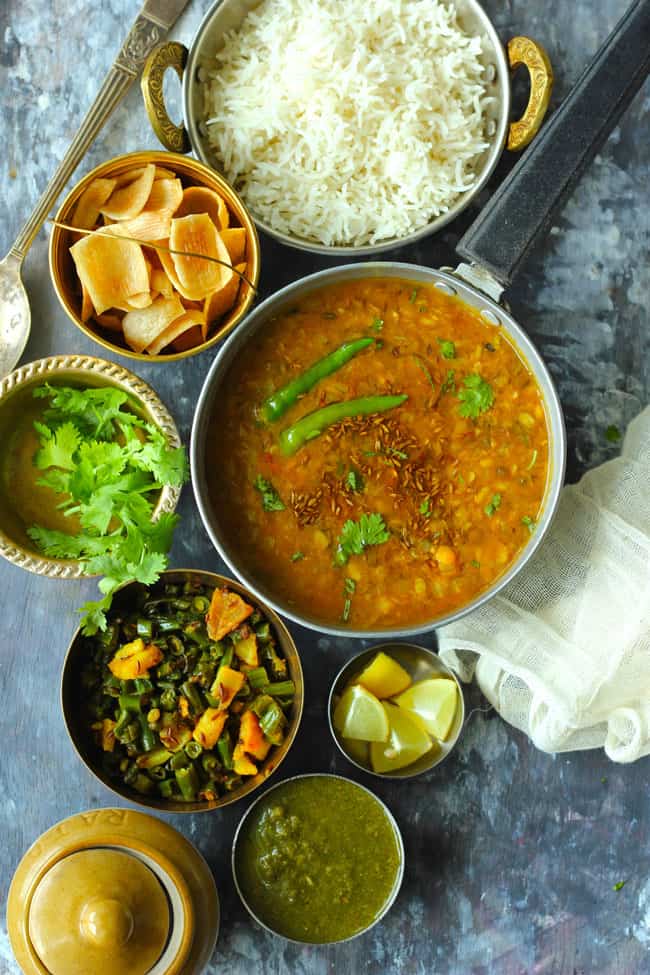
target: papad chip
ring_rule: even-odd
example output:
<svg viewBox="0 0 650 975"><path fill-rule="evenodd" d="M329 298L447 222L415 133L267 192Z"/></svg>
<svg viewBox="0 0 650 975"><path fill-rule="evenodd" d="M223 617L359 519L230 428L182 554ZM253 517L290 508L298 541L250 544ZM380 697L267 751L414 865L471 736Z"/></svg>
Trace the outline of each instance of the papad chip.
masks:
<svg viewBox="0 0 650 975"><path fill-rule="evenodd" d="M128 312L125 316L122 323L126 342L136 352L143 352L166 328L172 322L184 314L184 309L177 294L168 298L159 296L148 308Z"/></svg>
<svg viewBox="0 0 650 975"><path fill-rule="evenodd" d="M203 313L197 310L188 310L168 325L147 348L146 351L151 354L159 354L162 350L179 336L191 329L196 327L200 328L203 323Z"/></svg>
<svg viewBox="0 0 650 975"><path fill-rule="evenodd" d="M116 220L126 220L137 216L143 209L150 195L154 180L155 172L155 165L149 164L143 168L138 178L114 190L108 200L101 208L101 213Z"/></svg>
<svg viewBox="0 0 650 975"><path fill-rule="evenodd" d="M233 274L231 279L219 290L208 296L204 301L203 309L205 318L205 324L203 328L203 338L206 339L210 326L232 308L236 301L241 281L239 274ZM243 263L236 266L236 270L243 274L247 265Z"/></svg>
<svg viewBox="0 0 650 975"><path fill-rule="evenodd" d="M219 231L229 226L229 212L225 201L214 191L206 187L193 186L184 189L181 202L174 215L179 218L191 214L207 213Z"/></svg>
<svg viewBox="0 0 650 975"><path fill-rule="evenodd" d="M224 286L233 275L229 254L213 222L206 212L173 219L169 241L171 250L184 253L171 253L177 277L185 297L195 300L201 299ZM206 260L199 256L194 257L186 256L188 252L217 259L222 263Z"/></svg>
<svg viewBox="0 0 650 975"><path fill-rule="evenodd" d="M147 265L140 245L122 238L102 233L94 233L84 237L72 246L70 250L81 284L88 292L96 313L100 314L110 308L120 307L129 296L149 291L149 277Z"/></svg>
<svg viewBox="0 0 650 975"><path fill-rule="evenodd" d="M235 265L243 261L245 255L246 245L246 232L244 228L228 228L220 231L220 235L228 251L231 263Z"/></svg>
<svg viewBox="0 0 650 975"><path fill-rule="evenodd" d="M116 186L116 180L112 179L97 178L90 183L79 198L70 221L71 225L80 229L93 230L98 222L101 208L109 198Z"/></svg>

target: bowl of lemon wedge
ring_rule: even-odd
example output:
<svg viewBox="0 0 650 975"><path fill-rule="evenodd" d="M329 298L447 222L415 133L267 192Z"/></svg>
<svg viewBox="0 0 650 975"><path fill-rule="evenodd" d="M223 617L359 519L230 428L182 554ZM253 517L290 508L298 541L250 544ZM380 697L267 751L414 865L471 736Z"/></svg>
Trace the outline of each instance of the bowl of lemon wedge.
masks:
<svg viewBox="0 0 650 975"><path fill-rule="evenodd" d="M464 699L461 686L455 675L432 650L412 644L391 643L367 649L347 662L339 672L332 685L328 705L329 726L336 744L347 759L362 770L381 777L410 778L427 772L440 764L451 752L459 739L465 719Z"/></svg>

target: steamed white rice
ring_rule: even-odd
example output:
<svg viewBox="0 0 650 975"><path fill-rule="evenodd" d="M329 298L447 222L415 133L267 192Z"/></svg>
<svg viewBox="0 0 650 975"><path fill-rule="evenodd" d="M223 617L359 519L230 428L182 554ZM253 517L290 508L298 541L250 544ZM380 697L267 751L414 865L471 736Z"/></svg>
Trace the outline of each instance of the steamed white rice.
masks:
<svg viewBox="0 0 650 975"><path fill-rule="evenodd" d="M209 67L204 94L208 141L225 176L237 188L255 216L278 231L329 245L363 245L406 236L446 211L457 197L475 184L477 161L488 145L486 130L487 93L480 38L466 36L457 25L454 7L435 0L263 0L236 32L230 32Z"/></svg>

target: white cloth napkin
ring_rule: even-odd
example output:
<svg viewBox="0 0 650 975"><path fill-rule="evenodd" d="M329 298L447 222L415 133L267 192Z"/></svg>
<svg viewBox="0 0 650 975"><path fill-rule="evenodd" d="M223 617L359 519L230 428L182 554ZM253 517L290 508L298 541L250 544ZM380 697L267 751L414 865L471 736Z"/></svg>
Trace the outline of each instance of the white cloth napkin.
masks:
<svg viewBox="0 0 650 975"><path fill-rule="evenodd" d="M482 691L503 718L526 733L536 746L548 753L604 746L607 755L616 762L629 762L650 753L650 406L629 425L620 456L585 474L579 483L563 488L557 515L541 547L520 575L483 607L439 632L440 657L466 681L475 676Z"/></svg>

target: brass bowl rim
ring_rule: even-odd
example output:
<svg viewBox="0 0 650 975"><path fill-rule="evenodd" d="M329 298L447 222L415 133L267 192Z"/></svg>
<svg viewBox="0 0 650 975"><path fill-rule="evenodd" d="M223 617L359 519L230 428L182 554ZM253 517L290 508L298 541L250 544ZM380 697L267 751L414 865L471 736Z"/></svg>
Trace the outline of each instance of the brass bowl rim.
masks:
<svg viewBox="0 0 650 975"><path fill-rule="evenodd" d="M130 160L136 163L150 162L174 169L179 164L195 171L203 186L216 182L223 191L224 198L231 207L231 200L235 200L245 217L243 224L250 239L252 274L247 267L246 276L252 285L236 316L225 328L219 328L204 342L188 350L164 354L139 353L129 348L114 344L84 323L71 308L65 288L56 269L56 257L63 244L63 234L68 233L54 226L51 231L48 248L48 256L51 281L60 304L68 317L85 335L111 353L145 362L173 362L194 356L212 347L226 337L244 318L256 299L261 267L261 250L256 225L248 208L239 195L221 174L193 157L162 150L140 150L113 157L96 166L76 183L67 194L56 212L55 221L66 222L65 217L86 187L93 179L106 176L117 166Z"/></svg>
<svg viewBox="0 0 650 975"><path fill-rule="evenodd" d="M91 355L59 354L38 359L17 368L0 381L0 411L7 396L39 377L45 382L51 374L85 372L105 379L104 386L125 387L143 405L172 447L181 447L181 439L173 417L156 392L151 386L124 366ZM9 537L0 524L0 555L13 564L33 573L57 579L93 578L83 572L81 563L77 560L54 559L24 548ZM176 509L182 488L166 485L162 489L153 513L154 519L163 513L171 513Z"/></svg>
<svg viewBox="0 0 650 975"><path fill-rule="evenodd" d="M243 786L214 800L200 800L184 803L138 795L105 776L85 757L77 743L66 702L65 693L74 671L73 655L77 641L82 637L81 626L76 628L66 652L61 673L59 699L65 727L69 739L77 756L85 767L99 782L116 795L144 809L170 813L200 813L222 808L243 798L258 789L274 774L285 758L294 742L301 722L304 704L304 681L300 656L294 639L281 617L247 588L236 580L208 570L188 568L173 568L161 572L157 585L167 577L178 575L191 575L201 577L202 581L231 588L248 599L264 613L278 633L287 639L299 678L294 699L295 712L291 719L287 735L281 745L269 753L258 775L246 779ZM129 582L118 588L117 592L140 583Z"/></svg>
<svg viewBox="0 0 650 975"><path fill-rule="evenodd" d="M413 779L431 772L443 763L455 748L464 730L466 714L464 696L462 686L456 674L443 662L435 651L417 644L392 641L366 648L358 653L343 664L332 681L327 701L327 713L329 729L336 745L345 759L361 771L378 779L404 780ZM364 766L354 759L345 749L333 725L334 697L339 691L339 686L344 678L350 678L361 664L361 659L383 652L390 657L393 650L402 647L416 651L424 660L428 660L437 673L453 680L457 687L460 704L460 715L454 735L444 742L445 748L434 761L424 767L409 772L410 765L392 773L381 773L374 771L370 765Z"/></svg>
<svg viewBox="0 0 650 975"><path fill-rule="evenodd" d="M346 776L328 772L312 772L294 775L274 784L254 800L243 815L234 834L231 857L231 866L235 887L242 903L252 918L263 928L274 936L297 945L320 947L342 944L353 940L365 934L379 923L392 908L400 892L404 876L406 855L401 831L393 814L385 802L368 787ZM398 848L400 861L392 889L381 910L370 924L348 937L328 942L313 942L291 938L282 934L262 921L249 904L241 889L237 875L236 860L237 847L241 831L245 822L259 802L286 783L309 778L325 778L341 780L360 789L373 798L382 809L384 815L392 827Z"/></svg>

